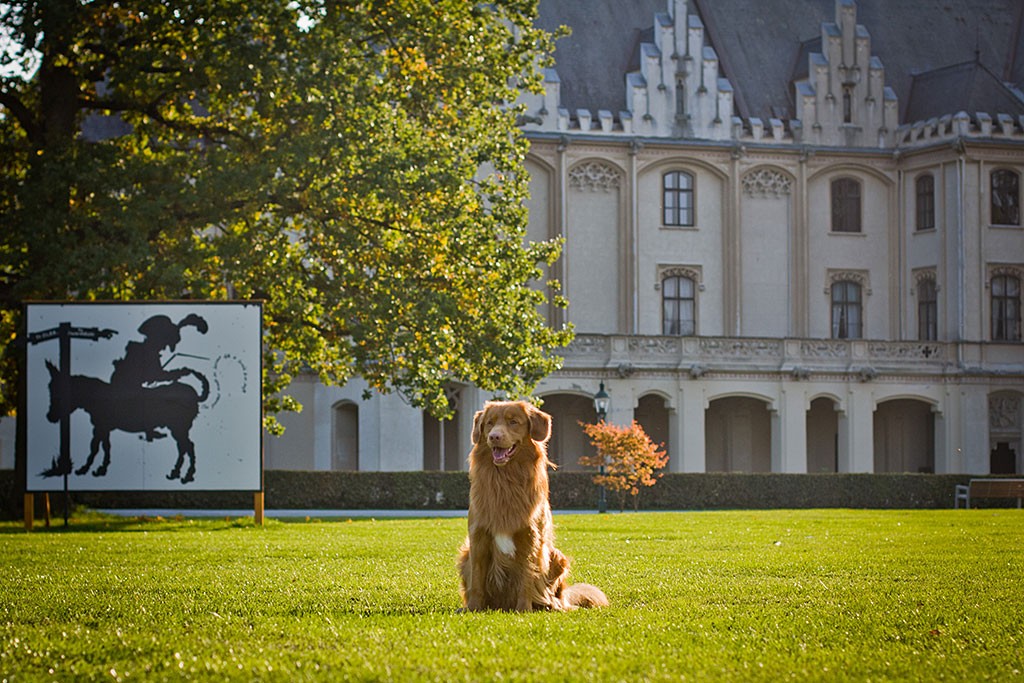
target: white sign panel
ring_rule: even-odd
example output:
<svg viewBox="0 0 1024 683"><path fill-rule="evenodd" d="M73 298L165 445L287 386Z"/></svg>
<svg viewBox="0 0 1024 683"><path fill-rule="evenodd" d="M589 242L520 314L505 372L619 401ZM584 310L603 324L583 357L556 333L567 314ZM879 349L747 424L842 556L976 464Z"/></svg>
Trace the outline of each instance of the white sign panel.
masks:
<svg viewBox="0 0 1024 683"><path fill-rule="evenodd" d="M169 303L32 303L25 306L27 329L27 472L26 491L62 491L66 472L69 490L251 490L262 490L261 307L258 303L173 302Z"/></svg>

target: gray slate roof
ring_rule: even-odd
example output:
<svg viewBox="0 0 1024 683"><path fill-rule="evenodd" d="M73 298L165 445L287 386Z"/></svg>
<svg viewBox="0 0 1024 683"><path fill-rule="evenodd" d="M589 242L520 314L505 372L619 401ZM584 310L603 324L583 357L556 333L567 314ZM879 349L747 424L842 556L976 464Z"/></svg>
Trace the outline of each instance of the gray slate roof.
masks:
<svg viewBox="0 0 1024 683"><path fill-rule="evenodd" d="M870 36L872 52L885 68L886 83L897 92L902 122L963 110L1017 114L1007 108L1021 103L1020 96L1002 85L1005 80L1019 89L1024 86L1024 0L858 0L857 19ZM734 86L736 112L743 117L794 116L792 78L806 72L807 54L820 49L821 23L835 21L835 0L689 0L705 25L706 38L719 54L721 69ZM573 111L578 108L620 110L625 108L625 74L636 67L640 43L650 39L656 13L667 12L666 0L540 0L539 26L549 29L565 24L574 32L557 43L555 59L561 82L562 105ZM985 68L973 70L974 86L966 90L957 85L976 62Z"/></svg>

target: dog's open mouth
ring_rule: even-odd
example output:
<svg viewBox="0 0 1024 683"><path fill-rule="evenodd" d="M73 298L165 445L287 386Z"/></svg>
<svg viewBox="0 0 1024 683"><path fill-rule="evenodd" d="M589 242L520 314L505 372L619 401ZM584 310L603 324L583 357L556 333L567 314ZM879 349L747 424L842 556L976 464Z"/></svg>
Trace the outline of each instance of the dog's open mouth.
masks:
<svg viewBox="0 0 1024 683"><path fill-rule="evenodd" d="M492 448L492 456L495 465L502 466L508 463L512 456L516 448L516 444L506 449L498 448Z"/></svg>

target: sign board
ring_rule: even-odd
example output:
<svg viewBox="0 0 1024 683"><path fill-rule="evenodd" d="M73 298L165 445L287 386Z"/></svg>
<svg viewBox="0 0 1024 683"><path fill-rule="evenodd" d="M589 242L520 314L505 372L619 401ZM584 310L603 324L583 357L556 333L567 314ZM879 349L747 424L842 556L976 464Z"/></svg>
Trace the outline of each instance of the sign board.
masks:
<svg viewBox="0 0 1024 683"><path fill-rule="evenodd" d="M82 491L173 490L262 490L262 308L258 302L184 302L148 303L30 303L25 305L27 360L25 408L27 457L26 490L39 492L65 489Z"/></svg>

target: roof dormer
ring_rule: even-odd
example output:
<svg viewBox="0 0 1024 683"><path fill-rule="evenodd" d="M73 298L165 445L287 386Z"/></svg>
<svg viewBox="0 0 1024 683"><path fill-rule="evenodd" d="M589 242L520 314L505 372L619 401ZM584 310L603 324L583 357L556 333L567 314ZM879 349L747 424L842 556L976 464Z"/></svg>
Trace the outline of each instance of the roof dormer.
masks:
<svg viewBox="0 0 1024 683"><path fill-rule="evenodd" d="M813 144L862 147L886 146L897 128L898 110L895 92L885 85L884 69L880 60L871 54L871 38L866 28L856 22L856 3L852 0L835 0L835 21L822 23L820 51L808 54L807 78L794 84L797 118L802 121L805 140Z"/></svg>

